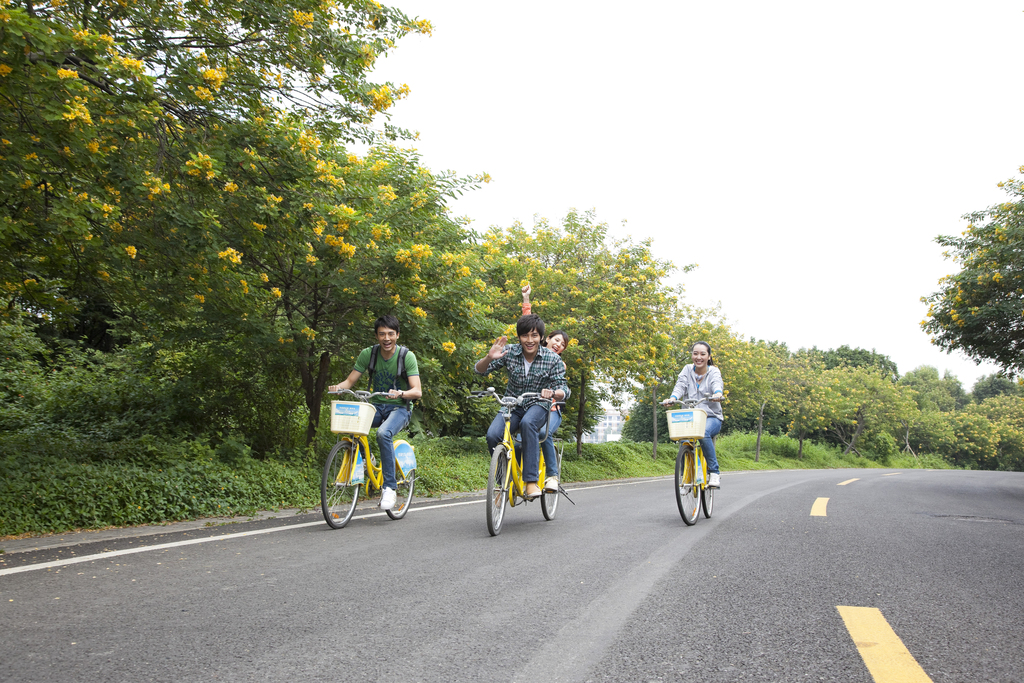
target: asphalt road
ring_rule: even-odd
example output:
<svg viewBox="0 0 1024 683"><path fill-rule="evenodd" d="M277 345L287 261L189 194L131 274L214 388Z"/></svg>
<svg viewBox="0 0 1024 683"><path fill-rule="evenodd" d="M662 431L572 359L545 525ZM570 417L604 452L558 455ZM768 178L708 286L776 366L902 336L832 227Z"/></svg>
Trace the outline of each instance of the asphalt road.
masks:
<svg viewBox="0 0 1024 683"><path fill-rule="evenodd" d="M1024 473L868 470L725 473L712 518L683 526L668 478L570 488L575 507L563 499L554 522L544 522L538 503L508 510L501 536L488 536L481 498L418 502L401 522L365 509L343 530L333 530L313 515L139 536L126 529L99 542L3 553L0 563L0 680L20 681L825 681L893 683L901 681L1024 681ZM838 610L845 606L875 609L906 653L892 660L915 667L925 678L898 678L900 669L869 671L867 658L887 647L880 635L854 636Z"/></svg>

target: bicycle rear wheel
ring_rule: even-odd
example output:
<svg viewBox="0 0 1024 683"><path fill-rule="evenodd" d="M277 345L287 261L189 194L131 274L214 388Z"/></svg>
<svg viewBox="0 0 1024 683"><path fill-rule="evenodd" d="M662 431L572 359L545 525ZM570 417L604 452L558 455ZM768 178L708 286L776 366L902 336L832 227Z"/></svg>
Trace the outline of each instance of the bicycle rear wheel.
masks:
<svg viewBox="0 0 1024 683"><path fill-rule="evenodd" d="M396 493L397 494L395 506L390 510L386 511L388 516L393 520L400 520L407 514L412 501L415 484L416 469L412 469L403 479L398 481Z"/></svg>
<svg viewBox="0 0 1024 683"><path fill-rule="evenodd" d="M554 519L557 509L560 493L556 491L555 493L544 493L541 498L541 505L543 514L546 520L550 521ZM559 447L556 453L559 476L561 475L561 469L562 453L563 447Z"/></svg>
<svg viewBox="0 0 1024 683"><path fill-rule="evenodd" d="M487 490L486 513L487 528L491 536L495 536L500 533L507 502L510 470L508 450L504 444L500 444L494 448L490 467Z"/></svg>
<svg viewBox="0 0 1024 683"><path fill-rule="evenodd" d="M693 447L686 443L681 443L677 457L675 475L675 490L677 503L680 514L686 526L693 525L697 519L700 504L699 500L700 492L699 487L695 482L695 461Z"/></svg>
<svg viewBox="0 0 1024 683"><path fill-rule="evenodd" d="M352 471L355 464L358 446L353 440L345 438L339 441L331 450L323 469L321 485L321 507L326 522L334 529L342 528L349 522L354 512L358 498L360 485L351 482L352 477L357 474Z"/></svg>
<svg viewBox="0 0 1024 683"><path fill-rule="evenodd" d="M706 486L701 490L701 504L705 518L711 518L713 509L714 489Z"/></svg>

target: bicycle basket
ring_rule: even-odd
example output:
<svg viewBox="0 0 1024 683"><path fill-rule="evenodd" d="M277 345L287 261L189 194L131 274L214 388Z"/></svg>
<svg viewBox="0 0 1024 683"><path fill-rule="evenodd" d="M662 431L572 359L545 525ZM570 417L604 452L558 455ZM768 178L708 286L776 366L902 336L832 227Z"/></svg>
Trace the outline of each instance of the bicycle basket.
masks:
<svg viewBox="0 0 1024 683"><path fill-rule="evenodd" d="M666 416L668 424L669 438L674 441L686 438L703 438L706 431L706 412L700 409L666 411Z"/></svg>
<svg viewBox="0 0 1024 683"><path fill-rule="evenodd" d="M358 402L331 401L331 431L335 433L346 433L360 435L367 435L372 425L376 410L371 404Z"/></svg>

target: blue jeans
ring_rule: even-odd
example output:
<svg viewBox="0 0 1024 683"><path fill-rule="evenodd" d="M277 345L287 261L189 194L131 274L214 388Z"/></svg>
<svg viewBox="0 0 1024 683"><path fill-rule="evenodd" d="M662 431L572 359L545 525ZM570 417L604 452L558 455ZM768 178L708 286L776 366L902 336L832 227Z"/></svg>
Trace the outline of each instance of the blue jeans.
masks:
<svg viewBox="0 0 1024 683"><path fill-rule="evenodd" d="M550 419L550 424L545 435L546 438L541 442L541 448L544 454L545 468L545 478L559 476L559 470L556 452L553 443L553 436L562 422L562 416L560 411L556 410L551 412Z"/></svg>
<svg viewBox="0 0 1024 683"><path fill-rule="evenodd" d="M510 428L513 434L519 429L522 439L523 481L536 483L539 479L539 463L540 453L539 434L546 424L549 407L545 404L535 404L528 409L519 406L512 410ZM488 429L486 436L489 452L493 453L494 448L503 441L504 431L504 417L500 411L495 417Z"/></svg>
<svg viewBox="0 0 1024 683"><path fill-rule="evenodd" d="M374 404L376 412L371 426L378 428L377 437L383 477L383 488L397 489L397 483L395 471L395 456L393 442L394 436L408 425L411 417L410 410L403 405L389 404Z"/></svg>
<svg viewBox="0 0 1024 683"><path fill-rule="evenodd" d="M708 464L708 473L719 473L719 467L715 452L715 447L713 437L720 432L722 425L722 421L715 416L707 415L705 437L700 440L701 447Z"/></svg>

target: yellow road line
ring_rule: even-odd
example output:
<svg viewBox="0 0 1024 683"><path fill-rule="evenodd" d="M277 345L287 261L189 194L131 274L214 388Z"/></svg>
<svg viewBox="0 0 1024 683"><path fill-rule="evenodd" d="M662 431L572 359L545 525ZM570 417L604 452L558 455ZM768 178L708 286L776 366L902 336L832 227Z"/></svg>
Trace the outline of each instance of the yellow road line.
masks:
<svg viewBox="0 0 1024 683"><path fill-rule="evenodd" d="M819 497L814 502L811 509L810 516L826 516L826 508L829 498L825 497Z"/></svg>
<svg viewBox="0 0 1024 683"><path fill-rule="evenodd" d="M847 480L836 485L843 486L859 480L859 478L854 478Z"/></svg>
<svg viewBox="0 0 1024 683"><path fill-rule="evenodd" d="M901 474L901 472L892 472L894 473L889 473L882 475L885 476L892 476Z"/></svg>
<svg viewBox="0 0 1024 683"><path fill-rule="evenodd" d="M847 606L836 606L865 664L876 683L932 683L932 679L926 674L889 625L880 611L875 608Z"/></svg>

